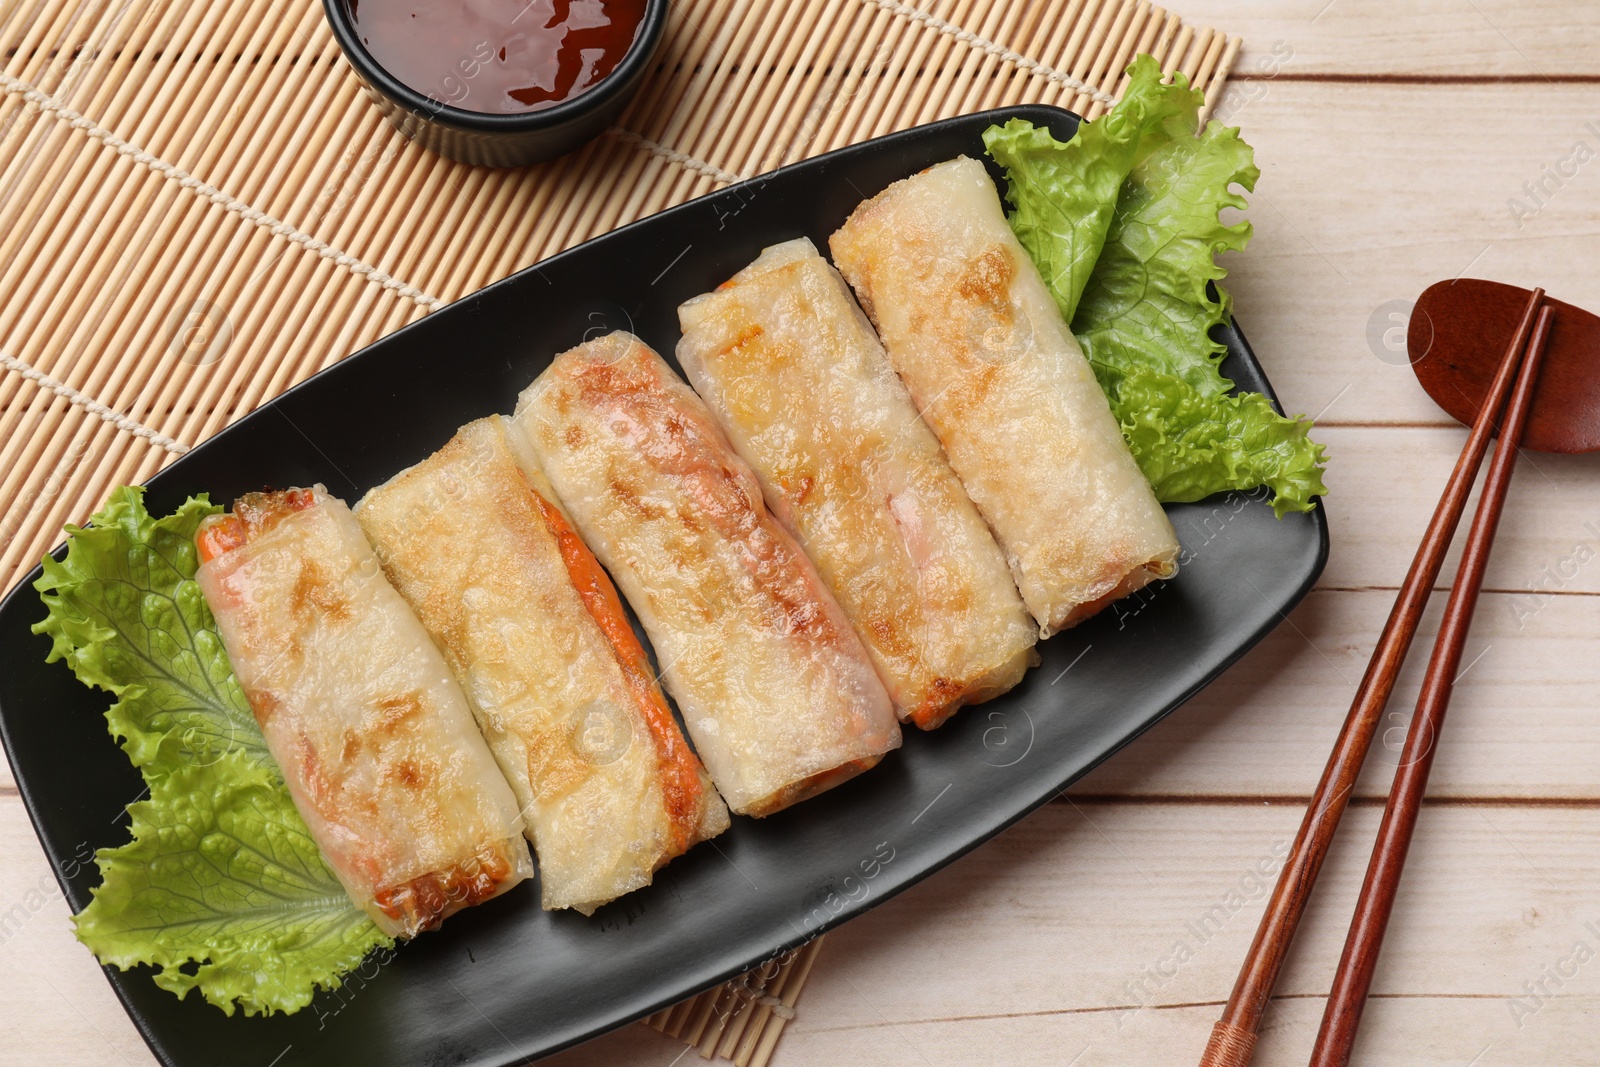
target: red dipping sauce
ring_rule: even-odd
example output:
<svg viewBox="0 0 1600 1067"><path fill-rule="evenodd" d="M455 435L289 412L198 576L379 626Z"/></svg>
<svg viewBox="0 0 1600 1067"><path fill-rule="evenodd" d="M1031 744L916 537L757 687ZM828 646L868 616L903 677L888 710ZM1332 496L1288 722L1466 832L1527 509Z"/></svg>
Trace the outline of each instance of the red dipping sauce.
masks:
<svg viewBox="0 0 1600 1067"><path fill-rule="evenodd" d="M443 104L489 115L539 111L582 94L612 72L631 47L644 17L646 0L349 0L350 13L361 42L377 63L405 85Z"/></svg>

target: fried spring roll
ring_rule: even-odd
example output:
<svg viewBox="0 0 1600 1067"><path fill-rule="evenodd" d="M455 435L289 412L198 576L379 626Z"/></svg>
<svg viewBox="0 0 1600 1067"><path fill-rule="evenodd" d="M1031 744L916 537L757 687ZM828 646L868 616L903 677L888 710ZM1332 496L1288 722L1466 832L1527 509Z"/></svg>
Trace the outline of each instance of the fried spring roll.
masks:
<svg viewBox="0 0 1600 1067"><path fill-rule="evenodd" d="M197 533L200 587L215 617L227 654L290 792L313 837L351 897L388 934L405 938L434 927L455 911L494 897L533 873L517 803L474 723L461 689L416 617L383 576L378 561L350 510L319 486L242 497L230 513L209 518Z"/></svg>
<svg viewBox="0 0 1600 1067"><path fill-rule="evenodd" d="M584 912L646 884L660 865L728 827L728 812L681 733L609 580L554 502L555 496L514 426L494 415L463 427L442 450L367 494L354 510L393 584L410 603L452 667L504 774L518 797L539 861L543 907Z"/></svg>
<svg viewBox="0 0 1600 1067"><path fill-rule="evenodd" d="M731 809L754 816L771 813L870 768L901 742L892 704L847 619L798 545L766 510L753 474L733 451L700 400L649 347L620 331L587 343L559 356L520 398L517 417L565 509L628 598L651 638L667 689L677 701L696 748Z"/></svg>
<svg viewBox="0 0 1600 1067"><path fill-rule="evenodd" d="M1079 621L1150 581L1175 574L1178 546L1172 527L1130 453L1087 361L1030 259L1008 226L993 182L978 161L962 156L895 183L860 206L829 241L835 261L878 330L891 361L1005 552L1024 601L1046 635Z"/></svg>
<svg viewBox="0 0 1600 1067"><path fill-rule="evenodd" d="M805 238L773 247L718 289L681 305L678 360L738 452L757 474L770 510L804 547L860 635L902 718L931 729L961 706L995 697L1018 683L1031 663L1037 632L1014 588L1006 560L884 355L882 347L842 280Z"/></svg>

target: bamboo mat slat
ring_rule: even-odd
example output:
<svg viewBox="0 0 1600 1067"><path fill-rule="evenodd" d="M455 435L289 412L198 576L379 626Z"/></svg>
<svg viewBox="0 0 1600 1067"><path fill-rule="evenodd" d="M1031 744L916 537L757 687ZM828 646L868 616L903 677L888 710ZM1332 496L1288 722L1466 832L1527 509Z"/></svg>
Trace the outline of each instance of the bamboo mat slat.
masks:
<svg viewBox="0 0 1600 1067"><path fill-rule="evenodd" d="M1096 118L1120 94L1132 55L1152 52L1168 71L1183 70L1213 106L1238 53L1239 38L1191 25L1145 0L792 0L677 0L653 71L615 128L567 158L505 172L455 164L404 141L368 103L325 26L317 0L0 0L0 375L0 588L10 588L59 538L64 522L83 522L117 484L145 480L173 458L311 374L450 301L595 235L782 164L942 117L1018 102L1054 103ZM647 1020L655 1028L743 1066L765 1064L816 955L818 942Z"/></svg>

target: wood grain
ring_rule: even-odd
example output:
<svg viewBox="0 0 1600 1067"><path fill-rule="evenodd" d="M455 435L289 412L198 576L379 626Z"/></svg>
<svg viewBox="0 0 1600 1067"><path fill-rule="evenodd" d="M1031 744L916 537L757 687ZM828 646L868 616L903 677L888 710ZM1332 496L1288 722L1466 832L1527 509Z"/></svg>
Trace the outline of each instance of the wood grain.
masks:
<svg viewBox="0 0 1600 1067"><path fill-rule="evenodd" d="M1132 798L1163 804L1206 803L1235 796L1275 805L1302 806L1321 768L1393 596L1392 591L1346 592L1313 592L1279 629L1204 692L1072 788L1073 796ZM1594 635L1600 632L1600 597L1555 597L1519 625L1506 594L1484 595L1454 702L1453 723L1430 787L1430 796L1440 804L1487 800L1529 805L1592 805L1600 802L1594 767L1600 764L1600 725L1593 711L1600 688L1600 665L1592 654ZM1423 671L1420 661L1404 670L1356 793L1357 803L1382 797L1396 763ZM1443 598L1425 616L1418 647L1432 643Z"/></svg>
<svg viewBox="0 0 1600 1067"><path fill-rule="evenodd" d="M1317 434L1329 446L1329 516L1333 549L1321 586L1336 589L1396 588L1425 526L1428 512L1467 434L1463 428L1328 427ZM1554 596L1600 592L1600 565L1590 558L1589 545L1600 550L1600 504L1591 493L1596 461L1591 457L1525 453L1514 483L1511 503L1486 580L1490 590L1546 592ZM1443 572L1447 580L1458 564L1460 548L1454 545Z"/></svg>
<svg viewBox="0 0 1600 1067"><path fill-rule="evenodd" d="M1485 80L1489 78L1552 79L1600 74L1600 54L1591 46L1600 30L1600 10L1591 5L1550 0L1471 0L1411 0L1403 5L1376 0L1281 0L1240 4L1234 0L1185 0L1180 9L1184 16L1244 37L1245 43L1234 77L1258 78L1275 69L1284 77L1333 77L1367 81L1389 78ZM1293 58L1282 59L1287 48Z"/></svg>
<svg viewBox="0 0 1600 1067"><path fill-rule="evenodd" d="M1168 1005L1222 1001L1259 912L1261 892L1249 874L1292 834L1299 812L1248 805L1158 810L1128 804L1096 808L1049 807L938 879L885 906L868 929L845 928L831 947L835 966L821 968L809 993L810 1019L800 1027L878 1029L886 1053L896 1045L893 1028L946 1017L970 1020L1037 1014L1108 1016L1093 1062L1118 1063L1118 1046L1142 1047L1141 1030ZM1524 975L1565 952L1600 903L1600 893L1576 880L1595 861L1580 856L1596 824L1590 813L1565 813L1546 824L1543 814L1490 809L1428 809L1416 859L1437 875L1410 880L1377 989L1380 994L1424 992L1408 976L1428 974L1427 993L1490 999L1520 992ZM1335 851L1280 991L1290 998L1324 994L1366 850L1342 846ZM1183 1062L1199 1055L1214 1008L1187 1023L1183 1058L1126 1058L1119 1062ZM1378 813L1359 809L1349 817L1354 836L1370 836ZM1458 875L1469 871L1484 879L1482 892L1458 894ZM1146 914L1119 914L1117 899L1149 900ZM1045 1045L1013 1058L979 1062L1042 1062ZM1068 1060L1097 1033L1086 1029L1077 1043L1059 1045ZM918 974L916 990L902 993L892 975ZM1228 915L1230 889L1255 898ZM1571 992L1600 989L1600 976L1589 976ZM932 918L940 920L941 937L925 936ZM1178 943L1187 943L1191 958L1179 960ZM1523 855L1505 847L1514 838Z"/></svg>
<svg viewBox="0 0 1600 1067"><path fill-rule="evenodd" d="M1464 274L1524 285L1546 284L1551 296L1592 309L1600 305L1600 258L1575 254L1600 227L1600 161L1583 165L1531 215L1514 215L1507 204L1514 198L1535 208L1522 184L1541 180L1544 167L1558 165L1581 139L1600 157L1600 95L1588 84L1367 85L1272 82L1258 100L1244 100L1245 85L1231 84L1218 110L1253 144L1262 174L1248 212L1256 233L1248 251L1224 258L1240 319L1288 410L1316 415L1327 425L1452 425L1418 386L1403 356L1405 309L1431 282ZM1244 101L1230 116L1229 99Z"/></svg>

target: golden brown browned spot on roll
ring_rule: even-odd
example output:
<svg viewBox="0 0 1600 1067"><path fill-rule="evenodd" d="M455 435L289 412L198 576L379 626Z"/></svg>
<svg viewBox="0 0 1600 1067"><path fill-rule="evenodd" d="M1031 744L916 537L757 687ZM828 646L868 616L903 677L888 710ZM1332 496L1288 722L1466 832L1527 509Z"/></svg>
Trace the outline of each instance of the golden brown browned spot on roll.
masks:
<svg viewBox="0 0 1600 1067"><path fill-rule="evenodd" d="M729 353L746 349L755 341L763 335L764 331L760 325L750 323L740 330L729 343L724 346L723 351Z"/></svg>
<svg viewBox="0 0 1600 1067"><path fill-rule="evenodd" d="M861 276L860 283L855 289L856 299L862 310L873 323L877 324L877 316L870 281L870 273L863 271Z"/></svg>
<svg viewBox="0 0 1600 1067"><path fill-rule="evenodd" d="M281 707L281 703L276 696L266 690L252 689L246 691L247 700L250 705L258 723L264 726Z"/></svg>
<svg viewBox="0 0 1600 1067"><path fill-rule="evenodd" d="M528 743L527 758L530 786L541 802L551 802L568 794L586 780L591 767L589 762L579 756L574 746L571 724L562 723L541 732Z"/></svg>
<svg viewBox="0 0 1600 1067"><path fill-rule="evenodd" d="M376 702L378 712L376 724L377 729L389 736L396 736L408 721L422 714L424 710L418 693L414 691L405 694L383 698Z"/></svg>
<svg viewBox="0 0 1600 1067"><path fill-rule="evenodd" d="M1010 307L1009 292L1015 273L1015 264L1007 249L999 245L993 245L968 264L957 282L957 291L961 296L996 310L1005 309L1009 315Z"/></svg>
<svg viewBox="0 0 1600 1067"><path fill-rule="evenodd" d="M350 605L329 581L318 564L311 560L305 560L302 565L291 592L290 609L296 618L303 619L319 614L335 622L343 622L350 618Z"/></svg>
<svg viewBox="0 0 1600 1067"><path fill-rule="evenodd" d="M894 613L892 609L881 614L863 611L864 626L872 633L883 652L893 657L902 658L912 655L915 649L908 636L907 629L907 621Z"/></svg>
<svg viewBox="0 0 1600 1067"><path fill-rule="evenodd" d="M397 762L393 772L393 777L406 787L415 790L423 789L428 785L432 778L429 770L413 760L407 759Z"/></svg>
<svg viewBox="0 0 1600 1067"><path fill-rule="evenodd" d="M297 751L303 771L302 775L303 787L309 800L313 806L320 810L326 809L330 803L336 800L336 790L315 750L308 744L302 743Z"/></svg>
<svg viewBox="0 0 1600 1067"><path fill-rule="evenodd" d="M619 505L640 518L649 521L657 520L665 516L665 511L661 506L650 502L640 495L632 485L617 477L613 477L608 480L608 489Z"/></svg>
<svg viewBox="0 0 1600 1067"><path fill-rule="evenodd" d="M935 404L943 409L944 417L951 418L967 414L975 409L980 409L997 383L1000 368L991 363L979 363L967 367L958 384L950 388L937 398Z"/></svg>

